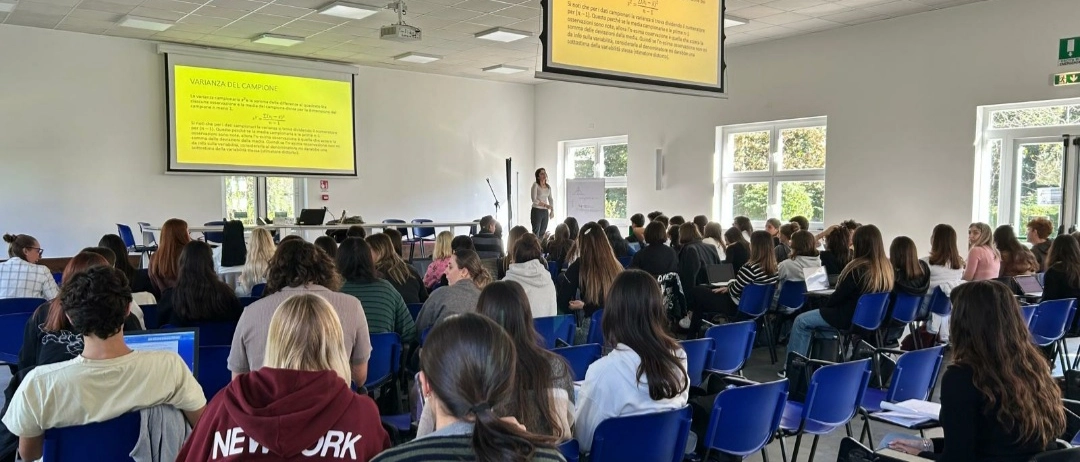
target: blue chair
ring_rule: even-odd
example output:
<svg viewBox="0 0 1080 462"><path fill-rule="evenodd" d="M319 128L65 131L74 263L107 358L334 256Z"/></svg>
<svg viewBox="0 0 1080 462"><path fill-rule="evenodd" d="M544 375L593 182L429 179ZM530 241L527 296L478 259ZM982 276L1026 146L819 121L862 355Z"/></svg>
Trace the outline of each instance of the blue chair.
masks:
<svg viewBox="0 0 1080 462"><path fill-rule="evenodd" d="M0 314L0 364L18 364L19 354L23 342L25 327L33 313L29 312L24 312L20 313L14 313Z"/></svg>
<svg viewBox="0 0 1080 462"><path fill-rule="evenodd" d="M867 437L867 441L874 442L869 421L871 414L882 411L881 402L896 403L911 399L928 400L935 385L943 358L944 345L924 349L903 353L898 359L887 389L868 387L861 402L860 412L863 416L864 426L859 440L863 442L863 436Z"/></svg>
<svg viewBox="0 0 1080 462"><path fill-rule="evenodd" d="M687 406L677 409L639 415L610 418L601 422L594 432L589 462L610 462L634 460L658 462L682 462L690 427L692 410Z"/></svg>
<svg viewBox="0 0 1080 462"><path fill-rule="evenodd" d="M141 311L142 309L144 325L146 329L157 329L160 325L158 319L158 308L157 304L148 304L146 305L140 305Z"/></svg>
<svg viewBox="0 0 1080 462"><path fill-rule="evenodd" d="M903 293L896 293L892 305L892 319L894 322L906 325L911 332L916 332L914 324L918 311L923 299L923 295L914 295ZM919 343L919 335L913 336L917 350L922 347ZM880 342L878 346L884 346Z"/></svg>
<svg viewBox="0 0 1080 462"><path fill-rule="evenodd" d="M63 273L61 272L53 272L52 275L57 285L61 285L62 283L62 279Z"/></svg>
<svg viewBox="0 0 1080 462"><path fill-rule="evenodd" d="M601 323L602 319L602 308L593 313L590 319L590 326L587 335L586 343L595 343L605 347L605 345Z"/></svg>
<svg viewBox="0 0 1080 462"><path fill-rule="evenodd" d="M629 267L632 263L633 257L631 256L625 256L623 257L617 257L617 259L624 269L629 268Z"/></svg>
<svg viewBox="0 0 1080 462"><path fill-rule="evenodd" d="M580 449L579 444L576 440L572 439L560 444L557 448L566 460L566 462L579 462L580 458Z"/></svg>
<svg viewBox="0 0 1080 462"><path fill-rule="evenodd" d="M711 365L714 347L714 342L712 338L701 338L703 339L679 341L685 353L687 361L687 372L689 376L691 386L700 386L707 366Z"/></svg>
<svg viewBox="0 0 1080 462"><path fill-rule="evenodd" d="M738 314L735 319L751 319L756 321L764 315L772 305L773 300L776 289L776 284L755 284L748 285L744 288L740 297L738 308ZM772 344L774 337L771 332L771 328L767 320L763 320L764 333L767 344ZM775 348L770 348L770 357L773 364L777 363L777 356Z"/></svg>
<svg viewBox="0 0 1080 462"><path fill-rule="evenodd" d="M433 242L436 237L436 229L433 227L412 227L412 236L409 240L410 246L410 262L413 258L413 250L416 244L420 244L421 248L421 258L424 258L425 254L424 244L426 240L428 242ZM429 219L414 219L411 224L419 224L432 223L433 221Z"/></svg>
<svg viewBox="0 0 1080 462"><path fill-rule="evenodd" d="M415 322L423 306L423 303L411 303L406 305L409 312Z"/></svg>
<svg viewBox="0 0 1080 462"><path fill-rule="evenodd" d="M372 352L368 362L368 375L364 387L370 390L392 380L400 370L402 349L401 341L399 335L393 332L371 334L370 339L372 347Z"/></svg>
<svg viewBox="0 0 1080 462"><path fill-rule="evenodd" d="M197 323L190 327L197 327L199 330L198 336L199 346L231 346L237 323L235 322L211 322L206 323Z"/></svg>
<svg viewBox="0 0 1080 462"><path fill-rule="evenodd" d="M870 379L870 358L862 360L824 366L816 370L811 377L807 390L805 402L787 401L779 427L781 450L786 455L785 437L797 436L791 460L796 462L803 434L814 435L809 460L813 460L820 435L828 434L840 426L846 426L848 437L852 436L850 421L854 416L861 402Z"/></svg>
<svg viewBox="0 0 1080 462"><path fill-rule="evenodd" d="M566 359L571 369L575 381L579 381L584 380L588 367L602 356L602 346L598 344L584 344L573 346L553 349L552 352L560 355Z"/></svg>
<svg viewBox="0 0 1080 462"><path fill-rule="evenodd" d="M1035 312L1038 307L1038 304L1032 304L1030 305L1021 305L1020 307L1022 316L1024 320L1026 325L1030 328L1034 317Z"/></svg>
<svg viewBox="0 0 1080 462"><path fill-rule="evenodd" d="M560 273L561 265L558 261L548 261L548 270L552 277L553 281L557 281L559 273Z"/></svg>
<svg viewBox="0 0 1080 462"><path fill-rule="evenodd" d="M546 349L550 350L556 347L556 340L559 339L569 345L573 345L574 335L577 329L574 315L559 315L554 316L534 318L534 326L537 332L543 340L543 344Z"/></svg>
<svg viewBox="0 0 1080 462"><path fill-rule="evenodd" d="M824 338L819 335L838 335L842 341L837 342L838 352L838 358L843 359L852 339L852 335L857 327L871 333L876 332L884 321L889 301L890 292L863 294L858 300L850 328L846 330L840 330L829 327L816 329L812 332L810 349L813 353L815 344L818 340Z"/></svg>
<svg viewBox="0 0 1080 462"><path fill-rule="evenodd" d="M425 344L427 336L428 336L432 328L433 327L429 327L422 330L420 336L420 345L422 346Z"/></svg>
<svg viewBox="0 0 1080 462"><path fill-rule="evenodd" d="M1067 361L1065 350L1064 336L1066 331L1069 327L1076 311L1076 299L1061 299L1063 300L1042 301L1035 310L1029 329L1034 343L1041 347L1054 346L1054 353L1061 362L1061 367L1073 369L1073 365Z"/></svg>
<svg viewBox="0 0 1080 462"><path fill-rule="evenodd" d="M47 302L47 300L39 298L8 298L6 299L0 299L0 314L27 313L33 313L38 307Z"/></svg>
<svg viewBox="0 0 1080 462"><path fill-rule="evenodd" d="M232 379L232 374L228 367L228 358L231 349L230 345L199 346L198 376L197 380L201 387L207 400L211 400L219 391L227 386Z"/></svg>
<svg viewBox="0 0 1080 462"><path fill-rule="evenodd" d="M712 339L714 349L706 370L710 373L733 374L741 374L741 370L751 355L756 335L756 321L745 321L714 326L709 328L705 334L706 338Z"/></svg>
<svg viewBox="0 0 1080 462"><path fill-rule="evenodd" d="M404 226L400 227L396 227L397 231L402 235L403 240L408 238L409 234L409 228ZM386 219L381 222L384 224L406 224L406 221L401 219Z"/></svg>
<svg viewBox="0 0 1080 462"><path fill-rule="evenodd" d="M106 461L113 462L134 460L128 455L138 442L141 422L140 413L136 411L127 413L108 421L83 425L50 429L45 431L43 445L43 462L57 462L77 460L82 461Z"/></svg>
<svg viewBox="0 0 1080 462"><path fill-rule="evenodd" d="M947 316L951 315L952 306L949 296L944 293L940 286L932 292L930 304L930 312L939 316Z"/></svg>
<svg viewBox="0 0 1080 462"><path fill-rule="evenodd" d="M266 283L255 284L252 288L250 296L254 298L260 298L262 297L266 287Z"/></svg>
<svg viewBox="0 0 1080 462"><path fill-rule="evenodd" d="M224 229L225 221L213 221L205 223L204 222L204 226L220 226L222 229L222 231L214 232L204 232L203 235L205 241L209 243L214 243L221 244L224 240Z"/></svg>
<svg viewBox="0 0 1080 462"><path fill-rule="evenodd" d="M144 245L138 245L135 241L133 232L130 226L122 224L117 224L117 230L128 251L132 252L148 254L156 250L156 246L152 247ZM128 255L117 255L116 258L126 258Z"/></svg>
<svg viewBox="0 0 1080 462"><path fill-rule="evenodd" d="M258 301L261 298L252 296L250 297L239 297L239 300L242 306L246 308L248 306Z"/></svg>
<svg viewBox="0 0 1080 462"><path fill-rule="evenodd" d="M764 449L778 429L788 396L789 380L783 379L778 381L731 388L721 391L715 398L706 433L702 442L706 450L702 460L709 461L710 452L714 450L730 456L742 458L761 450L763 461L769 461Z"/></svg>
<svg viewBox="0 0 1080 462"><path fill-rule="evenodd" d="M797 311L802 308L806 300L807 287L805 281L796 281L791 280L783 282L780 286L777 304L777 310L786 313L792 313Z"/></svg>

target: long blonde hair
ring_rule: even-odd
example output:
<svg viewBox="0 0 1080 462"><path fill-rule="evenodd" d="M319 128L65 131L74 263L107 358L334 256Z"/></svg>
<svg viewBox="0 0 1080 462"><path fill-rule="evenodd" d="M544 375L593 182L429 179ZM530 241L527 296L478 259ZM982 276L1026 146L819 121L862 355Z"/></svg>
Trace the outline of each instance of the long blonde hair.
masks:
<svg viewBox="0 0 1080 462"><path fill-rule="evenodd" d="M437 260L451 257L453 254L452 243L454 236L450 231L442 231L437 236L434 249L433 258Z"/></svg>
<svg viewBox="0 0 1080 462"><path fill-rule="evenodd" d="M970 224L968 229L975 228L979 234L977 242L969 242L969 248L980 246L985 246L991 249L995 255L1000 255L993 244L993 232L988 224L980 222Z"/></svg>
<svg viewBox="0 0 1080 462"><path fill-rule="evenodd" d="M865 292L870 293L890 292L893 287L895 277L892 265L885 252L882 236L879 229L873 225L865 225L856 229L853 237L854 257L851 262L846 265L838 279L843 280L848 277L853 277L852 273L856 270L862 268L866 273L862 281L858 281Z"/></svg>
<svg viewBox="0 0 1080 462"><path fill-rule="evenodd" d="M316 294L307 293L292 296L280 304L274 313L270 323L265 353L265 367L305 371L332 370L348 383L352 381L348 356L344 346L344 336L342 327L337 314L328 301Z"/></svg>
<svg viewBox="0 0 1080 462"><path fill-rule="evenodd" d="M241 273L238 279L238 284L249 290L255 285L266 279L268 273L269 263L276 249L271 233L266 229L261 227L253 229L250 240L250 244L247 250L246 260Z"/></svg>

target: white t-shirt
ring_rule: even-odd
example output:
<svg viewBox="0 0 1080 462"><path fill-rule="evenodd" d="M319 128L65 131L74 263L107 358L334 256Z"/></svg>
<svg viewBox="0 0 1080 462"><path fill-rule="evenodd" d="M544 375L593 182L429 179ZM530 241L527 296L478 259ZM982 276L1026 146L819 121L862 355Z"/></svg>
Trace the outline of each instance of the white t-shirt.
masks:
<svg viewBox="0 0 1080 462"><path fill-rule="evenodd" d="M121 357L105 360L92 360L79 356L64 362L39 366L30 372L20 385L13 398L7 413L2 420L12 434L22 437L39 437L48 429L107 421L129 412L164 404L170 405L182 411L196 411L207 404L202 390L182 359L176 353L165 351L134 351Z"/></svg>

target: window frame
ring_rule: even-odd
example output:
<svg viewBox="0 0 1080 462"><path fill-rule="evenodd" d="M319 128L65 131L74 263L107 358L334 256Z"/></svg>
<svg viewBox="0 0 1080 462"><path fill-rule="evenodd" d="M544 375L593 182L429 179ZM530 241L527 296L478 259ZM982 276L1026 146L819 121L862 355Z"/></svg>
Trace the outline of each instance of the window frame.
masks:
<svg viewBox="0 0 1080 462"><path fill-rule="evenodd" d="M766 217L780 217L782 211L780 183L793 182L823 182L827 188L826 174L828 162L827 145L827 116L754 123L730 125L717 127L717 147L714 159L714 216L718 216L721 224L734 222L733 200L727 186L749 183L767 183L769 188L766 210ZM826 131L826 168L798 170L782 170L783 154L780 132L790 129L824 127ZM769 170L750 172L737 172L733 171L735 144L732 139L736 134L770 131ZM823 221L811 221L811 229L819 230L824 228L824 215L826 208L823 202ZM764 229L765 220L750 220L756 229Z"/></svg>
<svg viewBox="0 0 1080 462"><path fill-rule="evenodd" d="M222 217L233 219L229 210L227 182L230 177L256 177L255 188L255 216L242 220L245 226L256 226L256 218L266 218L269 213L267 178L274 175L229 175L221 177L222 205ZM300 211L307 207L307 178L292 177L293 182L294 208L294 220ZM281 177L273 176L277 178L290 178L288 177Z"/></svg>
<svg viewBox="0 0 1080 462"><path fill-rule="evenodd" d="M566 180L576 179L574 158L572 152L577 149L594 147L594 179L605 179L605 196L608 189L624 188L629 193L627 178L630 170L630 157L628 136L621 135L586 139L566 141L561 142L563 166L562 177L562 190L566 191ZM625 176L607 177L603 176L604 170L603 147L612 145L627 145L627 171ZM625 226L629 224L630 208L629 194L627 194L627 217L623 218L605 217L612 225ZM561 200L565 211L566 199L564 194Z"/></svg>

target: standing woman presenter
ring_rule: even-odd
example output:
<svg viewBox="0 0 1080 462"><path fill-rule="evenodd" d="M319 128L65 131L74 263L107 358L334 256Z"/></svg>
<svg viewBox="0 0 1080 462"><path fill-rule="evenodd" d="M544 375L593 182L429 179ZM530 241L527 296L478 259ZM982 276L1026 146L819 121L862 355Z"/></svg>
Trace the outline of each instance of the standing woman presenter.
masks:
<svg viewBox="0 0 1080 462"><path fill-rule="evenodd" d="M535 171L535 182L531 188L531 196L532 204L531 217L532 231L538 238L542 238L547 232L549 218L553 218L553 197L551 188L548 183L548 176L544 168L540 168Z"/></svg>

